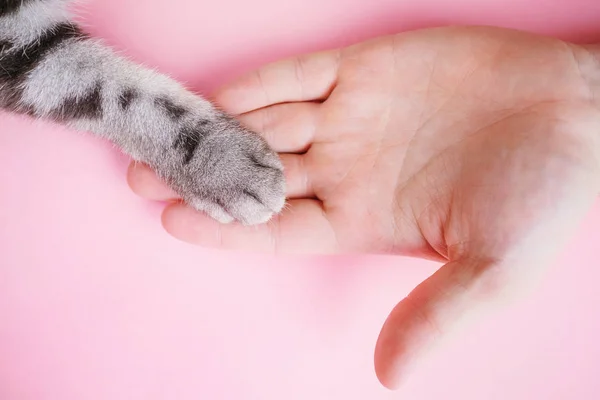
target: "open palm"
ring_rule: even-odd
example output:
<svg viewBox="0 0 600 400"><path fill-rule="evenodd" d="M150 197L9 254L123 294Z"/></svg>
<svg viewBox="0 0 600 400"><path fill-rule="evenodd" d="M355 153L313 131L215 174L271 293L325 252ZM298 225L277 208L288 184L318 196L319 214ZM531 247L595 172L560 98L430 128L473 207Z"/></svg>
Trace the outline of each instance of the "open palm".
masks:
<svg viewBox="0 0 600 400"><path fill-rule="evenodd" d="M495 299L549 263L592 204L599 189L600 103L595 103L594 91L600 92L600 68L590 49L528 34L491 28L440 28L384 37L340 50L323 52L274 63L243 77L219 91L215 100L249 127L264 134L275 150L279 151L286 168L289 207L269 224L257 227L221 225L177 202L167 207L162 220L168 232L181 239L199 245L280 252L326 253L343 252L393 253L439 260L446 264L397 305L383 328L376 350L376 369L382 384L394 388L421 355L447 333L451 333L466 314ZM138 194L152 199L171 200L172 194L147 168L138 165L130 169L129 183Z"/></svg>

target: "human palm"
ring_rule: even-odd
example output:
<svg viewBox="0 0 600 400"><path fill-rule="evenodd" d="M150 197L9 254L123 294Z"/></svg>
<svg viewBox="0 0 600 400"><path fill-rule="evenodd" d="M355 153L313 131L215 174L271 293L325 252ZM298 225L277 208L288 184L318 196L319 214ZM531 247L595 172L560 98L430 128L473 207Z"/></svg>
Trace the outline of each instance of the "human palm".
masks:
<svg viewBox="0 0 600 400"><path fill-rule="evenodd" d="M263 134L282 157L286 171L289 207L268 224L257 227L219 224L178 202L167 207L163 219L166 229L175 236L194 244L282 252L334 253L339 252L389 253L421 257L445 262L444 266L419 286L391 312L379 339L375 356L377 374L384 385L392 388L431 346L457 326L464 316L497 298L549 262L594 202L600 183L600 103L595 103L594 86L600 79L600 69L590 49L519 32L489 28L444 28L412 32L381 38L340 50L323 52L275 63L245 76L216 93L216 100L245 124ZM132 188L145 197L164 200L172 198L171 192L144 166L133 166L129 177Z"/></svg>

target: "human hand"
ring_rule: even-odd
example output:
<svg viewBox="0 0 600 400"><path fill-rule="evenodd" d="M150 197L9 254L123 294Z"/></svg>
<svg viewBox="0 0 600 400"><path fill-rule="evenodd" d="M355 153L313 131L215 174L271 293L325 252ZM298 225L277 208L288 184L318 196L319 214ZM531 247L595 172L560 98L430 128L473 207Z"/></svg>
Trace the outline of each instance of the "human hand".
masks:
<svg viewBox="0 0 600 400"><path fill-rule="evenodd" d="M165 208L162 220L166 230L176 237L197 245L276 252L329 253L390 253L438 260L446 264L395 307L382 329L375 352L375 367L381 383L394 389L431 347L457 328L466 316L492 303L549 264L591 206L599 190L600 130L600 105L594 96L600 85L600 67L590 49L520 32L489 28L439 28L384 37L344 49L313 54L275 63L245 76L216 93L216 102L251 128L262 133L281 156L286 172L289 205L282 214L263 226L222 225L176 201ZM128 179L135 193L153 200L175 200L173 195L146 166L131 166Z"/></svg>

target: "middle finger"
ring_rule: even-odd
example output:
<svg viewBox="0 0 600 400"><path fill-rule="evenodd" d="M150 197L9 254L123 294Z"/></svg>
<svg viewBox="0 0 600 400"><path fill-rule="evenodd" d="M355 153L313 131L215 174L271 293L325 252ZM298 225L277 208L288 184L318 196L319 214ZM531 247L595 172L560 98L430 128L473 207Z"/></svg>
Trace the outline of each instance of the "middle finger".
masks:
<svg viewBox="0 0 600 400"><path fill-rule="evenodd" d="M238 116L241 123L250 129L261 134L267 141L274 150L280 153L302 153L306 151L313 142L317 126L321 104L317 103L308 102L304 103L288 103L271 106Z"/></svg>

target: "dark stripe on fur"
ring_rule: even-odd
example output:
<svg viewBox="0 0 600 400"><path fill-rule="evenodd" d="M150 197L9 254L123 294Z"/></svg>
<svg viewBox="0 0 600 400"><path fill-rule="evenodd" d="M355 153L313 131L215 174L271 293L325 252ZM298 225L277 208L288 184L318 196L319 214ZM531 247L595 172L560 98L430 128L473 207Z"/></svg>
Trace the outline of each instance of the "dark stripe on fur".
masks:
<svg viewBox="0 0 600 400"><path fill-rule="evenodd" d="M0 38L0 54L13 48L14 44L12 42L5 40L1 40Z"/></svg>
<svg viewBox="0 0 600 400"><path fill-rule="evenodd" d="M247 156L254 166L262 168L265 168L272 169L272 167L265 165L259 162L254 155L251 154L247 154Z"/></svg>
<svg viewBox="0 0 600 400"><path fill-rule="evenodd" d="M126 89L120 94L119 99L119 104L121 108L123 111L127 111L131 105L132 103L138 96L139 94L133 89L129 88L127 89Z"/></svg>
<svg viewBox="0 0 600 400"><path fill-rule="evenodd" d="M160 97L155 100L155 104L164 110L169 117L173 120L176 121L182 118L187 112L186 108L177 105L169 99L164 97Z"/></svg>
<svg viewBox="0 0 600 400"><path fill-rule="evenodd" d="M21 99L22 89L21 85L26 78L27 74L33 70L47 55L67 40L72 39L82 39L87 37L76 27L67 23L63 23L58 25L42 34L38 39L28 45L5 54L0 57L0 94L0 107L5 107L16 110Z"/></svg>
<svg viewBox="0 0 600 400"><path fill-rule="evenodd" d="M102 84L98 81L90 91L83 96L69 98L64 101L62 105L57 111L55 117L60 120L94 119L101 118L103 114L102 103Z"/></svg>
<svg viewBox="0 0 600 400"><path fill-rule="evenodd" d="M225 202L218 198L216 198L210 199L227 213L231 215L231 213L229 209L226 205Z"/></svg>
<svg viewBox="0 0 600 400"><path fill-rule="evenodd" d="M243 190L243 193L247 196L252 198L258 202L260 204L262 204L262 202L258 196L254 193L251 192L247 190Z"/></svg>
<svg viewBox="0 0 600 400"><path fill-rule="evenodd" d="M0 79L5 80L13 80L18 79L33 69L48 53L56 48L66 40L76 38L80 39L86 37L78 28L70 24L64 23L56 26L52 29L47 31L37 40L22 49L5 56L0 61L1 68L0 71Z"/></svg>
<svg viewBox="0 0 600 400"><path fill-rule="evenodd" d="M173 146L184 153L184 164L188 164L192 159L203 138L207 133L207 129L205 128L209 123L207 120L201 120L196 127L184 127L180 132Z"/></svg>
<svg viewBox="0 0 600 400"><path fill-rule="evenodd" d="M23 6L38 0L0 0L0 17L13 13Z"/></svg>

